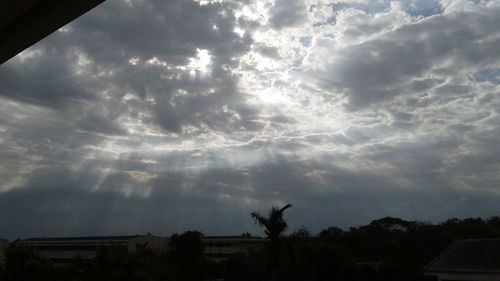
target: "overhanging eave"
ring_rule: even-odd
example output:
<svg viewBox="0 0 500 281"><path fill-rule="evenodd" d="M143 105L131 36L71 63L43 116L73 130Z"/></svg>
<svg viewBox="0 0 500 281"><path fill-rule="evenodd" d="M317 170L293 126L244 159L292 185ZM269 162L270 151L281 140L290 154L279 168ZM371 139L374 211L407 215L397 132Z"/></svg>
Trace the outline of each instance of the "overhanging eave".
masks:
<svg viewBox="0 0 500 281"><path fill-rule="evenodd" d="M106 0L4 0L0 2L0 64L2 64L19 53L88 11Z"/></svg>

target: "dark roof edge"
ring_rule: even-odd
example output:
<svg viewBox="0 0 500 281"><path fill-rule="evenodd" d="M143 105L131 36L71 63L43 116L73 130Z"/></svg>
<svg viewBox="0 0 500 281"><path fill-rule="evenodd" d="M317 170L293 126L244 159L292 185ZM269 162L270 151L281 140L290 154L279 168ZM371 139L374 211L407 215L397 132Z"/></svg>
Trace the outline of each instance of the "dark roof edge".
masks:
<svg viewBox="0 0 500 281"><path fill-rule="evenodd" d="M124 235L122 236L119 235L115 236L88 236L66 237L39 237L24 239L21 241L36 241L57 240L95 240L114 239L129 239L136 238L149 237L162 238L162 237L151 235Z"/></svg>
<svg viewBox="0 0 500 281"><path fill-rule="evenodd" d="M20 241L34 241L67 240L65 241L74 240L94 240L117 239L119 240L136 238L149 237L166 239L170 239L170 237L154 236L156 235L147 234L145 235L127 235L105 236L86 236L64 237L38 237L23 239ZM231 236L202 236L200 240L216 240L231 239L235 240L262 241L267 241L269 238L257 237Z"/></svg>
<svg viewBox="0 0 500 281"><path fill-rule="evenodd" d="M441 270L426 270L425 269L424 274L429 275L444 273L459 273L478 274L482 274L484 273L489 274L500 275L500 270L476 270L478 271L470 270L456 270L448 269L445 269Z"/></svg>
<svg viewBox="0 0 500 281"><path fill-rule="evenodd" d="M105 1L105 0L45 0L37 2L31 7L23 12L0 29L0 38L2 39L0 57L0 65L7 61L32 45L36 43L65 25L69 23Z"/></svg>
<svg viewBox="0 0 500 281"><path fill-rule="evenodd" d="M201 239L258 239L265 240L269 238L257 237L253 237L255 236L250 237L240 236L202 236Z"/></svg>

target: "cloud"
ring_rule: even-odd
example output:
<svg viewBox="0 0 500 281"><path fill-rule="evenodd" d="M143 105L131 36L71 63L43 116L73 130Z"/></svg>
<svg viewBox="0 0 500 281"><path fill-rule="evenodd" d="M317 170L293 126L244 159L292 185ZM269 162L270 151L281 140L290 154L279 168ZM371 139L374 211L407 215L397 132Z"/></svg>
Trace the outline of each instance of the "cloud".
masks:
<svg viewBox="0 0 500 281"><path fill-rule="evenodd" d="M95 100L95 96L90 92L78 85L73 76L72 61L71 55L66 52L52 52L45 48L41 48L36 51L29 50L24 53L28 58L29 62L19 63L20 64L9 63L1 68L0 75L0 79L2 88L1 95L5 97L35 104L57 108L61 108L76 100ZM26 83L27 80L31 82Z"/></svg>
<svg viewBox="0 0 500 281"><path fill-rule="evenodd" d="M107 122L116 122L119 117L128 117L128 105L122 98L128 94L138 97L134 102L142 104L152 118L143 121L155 123L167 131L180 132L185 125L201 129L203 123L211 128L225 130L226 124L232 129L251 127L245 119L246 115L238 110L245 98L236 87L238 78L230 73L230 69L237 65L237 56L247 52L252 39L248 36L241 36L234 32L236 21L231 4L221 4L201 5L193 1L145 2L111 1L72 23L43 42L39 43L19 58L15 59L2 70L4 84L2 96L49 106L67 107L80 102L112 103L116 110ZM192 73L198 71L189 67L191 60L195 59L201 49L210 55L209 67L210 73ZM117 125L109 124L106 128L115 134ZM219 124L202 121L221 119ZM243 120L237 124L231 125L236 122L235 117ZM33 83L23 83L31 78ZM229 111L224 111L224 106L228 107ZM191 94L182 96L183 92Z"/></svg>
<svg viewBox="0 0 500 281"><path fill-rule="evenodd" d="M499 194L478 192L458 189L450 184L447 176L435 171L441 164L439 160L442 151L449 152L448 143L444 140L440 143L423 144L409 144L395 152L386 146L370 151L372 163L368 163L362 156L350 160L337 158L330 154L319 157L315 160L279 155L272 161L253 167L243 166L237 169L211 168L197 173L187 170L180 172L163 172L142 185L151 187L149 196L134 196L113 192L113 185L122 190L122 183L134 183L128 175L110 173L103 182L109 188L91 191L87 188L93 185L91 171L80 170L76 173L68 170L42 171L23 189L18 189L0 196L3 220L1 226L8 231L1 234L13 238L17 235L28 237L36 233L43 236L58 235L124 234L151 232L164 235L195 228L207 234L233 234L237 231L259 232L249 216L250 211L265 212L270 206L293 202L296 206L287 215L293 229L305 224L315 232L328 225L347 227L368 222L373 219L389 215L395 215L408 219L439 220L454 216L490 216L499 211L495 201ZM432 190L420 186L435 186ZM348 164L353 164L356 169L350 169ZM477 208L477 202L482 202L481 208ZM421 154L422 148L429 152Z"/></svg>
<svg viewBox="0 0 500 281"><path fill-rule="evenodd" d="M286 215L293 229L303 225L316 231L331 225L350 227L384 216L436 221L454 217L497 215L500 111L498 18L500 10L497 1L334 1L218 1L203 3L194 1L112 1L107 2L45 39L0 67L0 216L0 237L12 237L152 233L164 235L196 228L208 234L260 233L248 214L253 211L266 212L272 205L295 204Z"/></svg>
<svg viewBox="0 0 500 281"><path fill-rule="evenodd" d="M280 29L286 27L291 26L302 23L305 19L306 15L306 8L302 0L285 1L281 0L275 0L274 4L270 10L271 15L269 20L272 27L276 29Z"/></svg>
<svg viewBox="0 0 500 281"><path fill-rule="evenodd" d="M496 33L496 27L498 23L499 9L494 9L484 6L462 14L443 15L417 20L411 24L399 21L397 26L392 20L389 26L392 30L386 30L376 37L377 24L372 26L372 21L385 22L380 19L401 11L392 9L384 15L375 18L367 15L364 21L349 27L347 32L361 37L347 46L336 48L334 39L318 39L309 54L304 66L305 70L318 78L319 87L346 95L349 99L349 107L353 109L365 107L373 103L391 99L398 95L406 93L409 87L407 83L413 79L428 79L432 77L439 79L459 74L469 75L498 63L497 56L493 50L499 48L499 43L490 36ZM369 34L368 38L359 32L349 31L358 28ZM363 27L371 26L372 30Z"/></svg>

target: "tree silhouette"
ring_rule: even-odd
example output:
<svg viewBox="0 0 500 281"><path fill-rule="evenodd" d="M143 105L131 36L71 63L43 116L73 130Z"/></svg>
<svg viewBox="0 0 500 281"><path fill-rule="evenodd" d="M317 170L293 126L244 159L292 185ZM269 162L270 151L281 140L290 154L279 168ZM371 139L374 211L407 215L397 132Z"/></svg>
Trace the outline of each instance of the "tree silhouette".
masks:
<svg viewBox="0 0 500 281"><path fill-rule="evenodd" d="M284 220L283 215L284 211L292 206L290 203L281 208L274 207L273 206L269 212L267 217L265 217L256 212L252 212L251 215L255 220L256 224L265 227L264 231L267 236L270 240L271 244L271 264L272 270L273 280L278 280L278 271L280 264L281 241L283 237L284 232L287 230L288 226L287 222Z"/></svg>
<svg viewBox="0 0 500 281"><path fill-rule="evenodd" d="M171 279L173 280L186 281L206 280L207 261L204 255L205 246L202 241L203 234L198 231L187 231L182 234L175 234L171 236L170 241L169 261L173 267Z"/></svg>
<svg viewBox="0 0 500 281"><path fill-rule="evenodd" d="M292 207L292 204L288 204L280 209L276 208L278 207L274 207L269 211L268 217L264 217L260 215L260 214L256 212L252 212L251 215L255 220L257 224L266 228L264 232L271 240L271 242L279 240L283 233L287 230L288 226L287 222L283 219L283 212L288 208Z"/></svg>

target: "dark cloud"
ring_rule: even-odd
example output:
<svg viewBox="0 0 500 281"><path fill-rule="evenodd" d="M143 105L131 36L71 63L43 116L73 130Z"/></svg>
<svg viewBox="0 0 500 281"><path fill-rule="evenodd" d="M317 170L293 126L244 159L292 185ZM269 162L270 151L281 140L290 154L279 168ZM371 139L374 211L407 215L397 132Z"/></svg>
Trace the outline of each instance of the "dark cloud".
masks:
<svg viewBox="0 0 500 281"><path fill-rule="evenodd" d="M231 56L245 49L243 40L233 31L235 18L231 10L232 4L224 4L201 5L193 1L171 0L173 1L136 1L132 2L118 1L110 1L105 3L106 7L94 10L90 16L80 18L71 25L72 31L67 35L73 37L81 47L101 62L118 63L126 62L131 58L137 57L147 60L155 57L170 64L183 65L187 63L187 58L192 57L196 54L196 49L208 49L216 53L225 51L227 56Z"/></svg>
<svg viewBox="0 0 500 281"><path fill-rule="evenodd" d="M331 157L325 155L320 159L306 161L278 155L273 161L256 166L237 169L222 169L212 168L200 173L188 172L162 173L149 181L146 185L152 188L149 196L134 196L113 192L114 187L123 190L123 184L133 182L132 176L122 173L112 173L106 176L102 184L108 186L105 190L91 188L96 177L84 170L72 171L60 169L54 172L40 171L26 187L0 195L3 236L13 238L17 236L28 237L34 233L40 235L125 234L151 232L164 235L192 228L200 229L207 234L232 234L247 231L259 233L248 214L253 210L265 212L270 205L293 201L295 208L286 214L292 227L307 226L315 232L329 225L345 227L357 225L384 216L399 216L404 218L436 221L453 216L490 216L499 211L496 193L485 194L454 188L435 171L442 163L427 158L436 159L436 145L414 148L410 146L404 151L394 152L387 148L378 150L372 171L360 166L353 170L340 167L341 163L322 161ZM396 170L390 178L381 166L388 163ZM418 187L431 185L436 188L422 190ZM404 188L398 187L406 182L410 184ZM482 202L479 209L476 202Z"/></svg>
<svg viewBox="0 0 500 281"><path fill-rule="evenodd" d="M248 214L253 211L266 212L272 205L295 204L286 215L293 229L303 225L317 231L328 226L352 227L385 216L434 221L455 217L498 215L500 95L498 81L498 32L500 9L493 1L476 2L454 1L383 1L324 3L320 1L215 1L211 3L181 0L135 1L110 0L0 67L0 237L15 237L152 233L163 236L193 228L211 234L261 233Z"/></svg>
<svg viewBox="0 0 500 281"><path fill-rule="evenodd" d="M272 58L278 58L280 57L278 51L278 49L274 47L262 46L258 48L259 53L264 56Z"/></svg>
<svg viewBox="0 0 500 281"><path fill-rule="evenodd" d="M113 117L106 114L93 114L79 121L81 127L87 130L92 122L101 124L96 130L103 134L106 129L111 134L120 133L119 125L113 124L120 115L127 115L129 108L123 106L125 93L136 94L155 117L149 120L167 131L181 132L183 126L200 127L200 123L204 123L212 129L229 130L254 128L247 121L248 116L238 111L239 104L246 99L236 88L238 77L230 73L230 69L238 65L237 57L248 50L251 39L248 35L242 37L234 32L236 19L231 9L237 6L230 4L201 5L193 1L173 1L139 2L109 1L68 26L66 31L60 31L34 47L35 58L28 58L23 61L15 60L2 69L0 80L4 81L1 94L7 97L39 104L63 108L82 101L104 105L106 111L114 108ZM189 65L190 61L198 55L199 50L206 50L210 56L210 76L200 78L200 73L193 76L189 70L183 71L175 67ZM180 96L178 91L185 91L188 95ZM136 61L138 65L131 65L131 61ZM224 105L230 109L225 112Z"/></svg>
<svg viewBox="0 0 500 281"><path fill-rule="evenodd" d="M276 29L279 29L296 25L301 23L305 21L306 13L306 7L303 0L283 1L285 0L276 0L270 11L271 16L269 20L272 27Z"/></svg>
<svg viewBox="0 0 500 281"><path fill-rule="evenodd" d="M53 52L45 48L41 48L40 53L33 54L34 58L30 58L28 62L16 64L14 63L8 63L0 69L0 85L2 89L0 93L2 96L30 103L57 108L62 108L75 101L82 100L95 100L94 94L81 87L75 78L70 62L74 59L69 52Z"/></svg>

